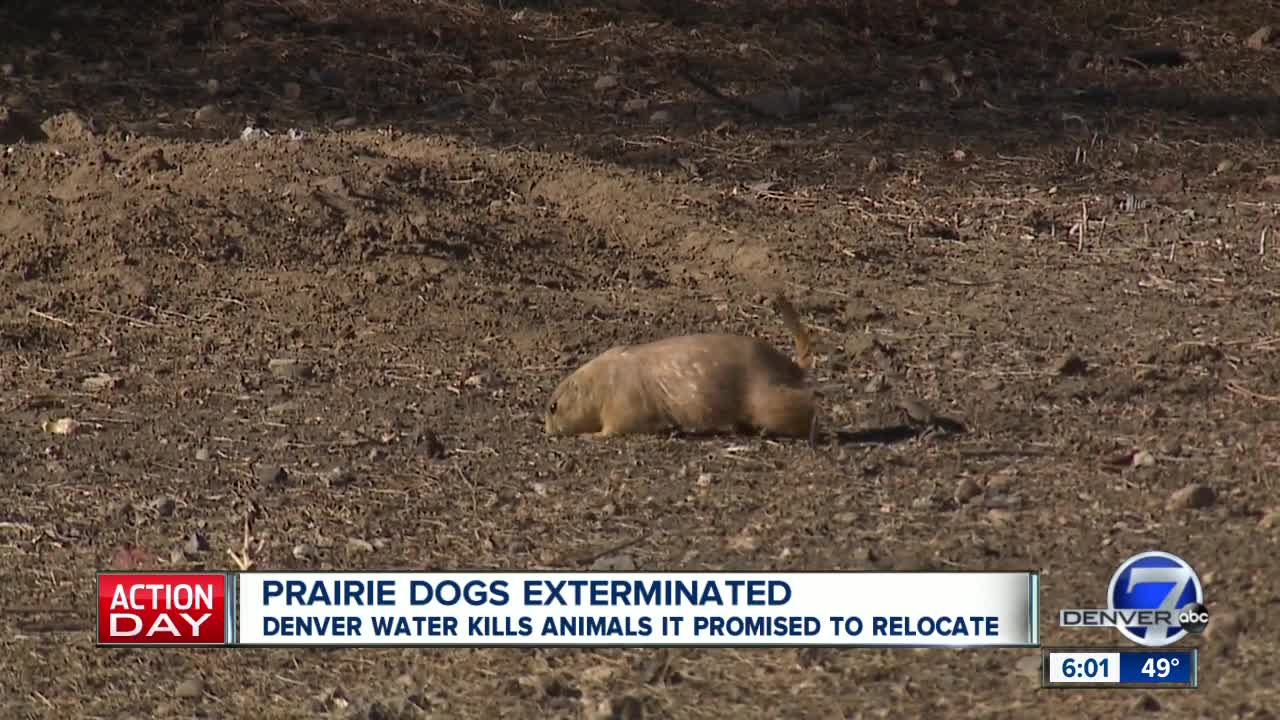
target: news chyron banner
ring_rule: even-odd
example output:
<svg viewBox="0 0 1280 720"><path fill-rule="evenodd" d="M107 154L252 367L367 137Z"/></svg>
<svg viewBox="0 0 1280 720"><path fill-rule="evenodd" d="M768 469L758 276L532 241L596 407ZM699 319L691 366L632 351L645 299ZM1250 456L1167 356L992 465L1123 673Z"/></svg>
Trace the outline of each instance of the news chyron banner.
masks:
<svg viewBox="0 0 1280 720"><path fill-rule="evenodd" d="M1039 578L1036 572L775 573L771 572L367 572L101 573L98 577L98 646L370 647L389 646L459 647L823 646L828 647L1039 647Z"/></svg>

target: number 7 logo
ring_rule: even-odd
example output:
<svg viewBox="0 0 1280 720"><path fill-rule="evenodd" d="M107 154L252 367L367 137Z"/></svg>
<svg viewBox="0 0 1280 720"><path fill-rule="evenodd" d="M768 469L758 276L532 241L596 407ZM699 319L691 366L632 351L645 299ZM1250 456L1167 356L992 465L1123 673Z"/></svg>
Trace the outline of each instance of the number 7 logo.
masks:
<svg viewBox="0 0 1280 720"><path fill-rule="evenodd" d="M1182 638L1187 632L1178 619L1178 612L1187 605L1203 602L1203 591L1195 571L1182 559L1169 553L1153 551L1136 555L1123 562L1112 578L1108 593L1109 609L1121 611L1157 611L1168 614L1160 621L1148 624L1117 625L1120 632L1135 643L1148 647L1168 645Z"/></svg>

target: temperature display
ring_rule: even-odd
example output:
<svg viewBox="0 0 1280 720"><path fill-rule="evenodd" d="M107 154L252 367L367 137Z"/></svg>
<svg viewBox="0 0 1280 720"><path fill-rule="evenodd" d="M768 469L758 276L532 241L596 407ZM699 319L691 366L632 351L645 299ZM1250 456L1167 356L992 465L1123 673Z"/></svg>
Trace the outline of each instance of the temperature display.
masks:
<svg viewBox="0 0 1280 720"><path fill-rule="evenodd" d="M1192 688L1198 685L1198 650L1098 649L1053 649L1045 648L1042 657L1044 687L1110 687Z"/></svg>

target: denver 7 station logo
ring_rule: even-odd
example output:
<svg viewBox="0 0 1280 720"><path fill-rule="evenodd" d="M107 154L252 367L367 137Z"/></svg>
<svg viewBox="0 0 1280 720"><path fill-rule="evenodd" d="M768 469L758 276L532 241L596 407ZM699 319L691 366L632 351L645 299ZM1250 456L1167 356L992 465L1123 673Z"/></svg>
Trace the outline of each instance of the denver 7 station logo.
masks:
<svg viewBox="0 0 1280 720"><path fill-rule="evenodd" d="M1114 627L1135 644L1149 647L1159 647L1173 644L1187 635L1202 633L1207 626L1209 618L1200 581L1194 569L1182 558L1165 552L1151 551L1132 556L1123 562L1112 577L1107 591L1108 609L1063 609L1060 614L1060 625L1064 627Z"/></svg>

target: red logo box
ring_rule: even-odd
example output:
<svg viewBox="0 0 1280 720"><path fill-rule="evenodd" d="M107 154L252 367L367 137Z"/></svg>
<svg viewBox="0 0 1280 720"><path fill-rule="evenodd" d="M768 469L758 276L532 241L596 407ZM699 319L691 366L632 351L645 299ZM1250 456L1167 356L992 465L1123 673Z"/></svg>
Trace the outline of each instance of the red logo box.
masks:
<svg viewBox="0 0 1280 720"><path fill-rule="evenodd" d="M97 645L222 645L228 642L229 584L227 575L214 573L112 573L97 574Z"/></svg>

